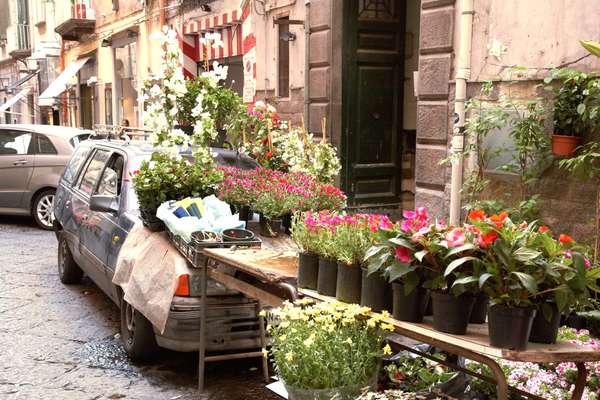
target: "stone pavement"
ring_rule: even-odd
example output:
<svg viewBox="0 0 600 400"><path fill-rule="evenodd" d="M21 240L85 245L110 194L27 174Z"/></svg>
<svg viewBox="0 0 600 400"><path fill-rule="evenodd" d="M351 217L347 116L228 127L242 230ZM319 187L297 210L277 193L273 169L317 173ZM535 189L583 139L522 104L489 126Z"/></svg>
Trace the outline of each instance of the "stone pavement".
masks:
<svg viewBox="0 0 600 400"><path fill-rule="evenodd" d="M61 400L137 399L150 400L178 400L201 399L227 400L248 399L274 400L279 399L264 388L259 370L260 360L233 361L210 364L207 376L207 392L203 397L195 393L197 355L163 351L153 364L134 364L127 358L118 340L119 322L118 308L87 278L81 285L66 286L60 283L56 269L56 241L54 233L40 230L27 218L6 217L0 216L0 399L5 400Z"/></svg>

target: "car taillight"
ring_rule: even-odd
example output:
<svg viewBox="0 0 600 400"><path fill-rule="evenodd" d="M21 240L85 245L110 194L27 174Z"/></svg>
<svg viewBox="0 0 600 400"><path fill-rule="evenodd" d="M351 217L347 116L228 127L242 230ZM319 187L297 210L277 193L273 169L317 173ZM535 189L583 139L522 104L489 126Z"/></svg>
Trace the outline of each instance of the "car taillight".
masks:
<svg viewBox="0 0 600 400"><path fill-rule="evenodd" d="M187 275L181 275L179 278L177 287L175 293L176 296L183 296L188 297L190 294L189 275L185 274Z"/></svg>

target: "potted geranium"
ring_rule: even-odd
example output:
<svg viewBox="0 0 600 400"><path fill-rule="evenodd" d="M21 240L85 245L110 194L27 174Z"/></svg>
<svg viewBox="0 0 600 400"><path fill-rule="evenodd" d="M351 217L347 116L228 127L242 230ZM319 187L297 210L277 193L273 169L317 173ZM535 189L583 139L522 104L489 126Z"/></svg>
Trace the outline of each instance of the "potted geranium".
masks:
<svg viewBox="0 0 600 400"><path fill-rule="evenodd" d="M365 390L375 390L381 355L392 353L389 345L385 345L385 330L392 330L393 326L383 323L381 315L371 314L368 308L342 303L321 303L313 304L308 301L302 301L295 304L284 303L283 307L272 311L274 323L268 326L272 345L270 353L274 362L276 372L286 388L289 400L354 400Z"/></svg>
<svg viewBox="0 0 600 400"><path fill-rule="evenodd" d="M335 250L334 236L337 226L340 225L343 219L340 214L324 210L314 214L312 219L306 219L305 221L309 226L313 226L317 233L317 242L316 251L319 256L319 261L317 289L318 293L329 296L335 296L337 287L337 271L338 269Z"/></svg>
<svg viewBox="0 0 600 400"><path fill-rule="evenodd" d="M554 94L554 133L552 139L552 149L554 154L558 156L570 156L574 154L576 148L580 145L582 136L595 130L600 124L597 114L600 101L600 80L586 73L571 69L565 68L553 71L552 75L544 80L547 85L556 79L561 83L557 86L547 86L546 88Z"/></svg>
<svg viewBox="0 0 600 400"><path fill-rule="evenodd" d="M300 248L299 258L298 281L298 287L316 290L318 277L318 263L319 257L317 253L319 246L318 227L313 223L314 219L311 211L305 213L298 213L293 217L291 232L292 238Z"/></svg>

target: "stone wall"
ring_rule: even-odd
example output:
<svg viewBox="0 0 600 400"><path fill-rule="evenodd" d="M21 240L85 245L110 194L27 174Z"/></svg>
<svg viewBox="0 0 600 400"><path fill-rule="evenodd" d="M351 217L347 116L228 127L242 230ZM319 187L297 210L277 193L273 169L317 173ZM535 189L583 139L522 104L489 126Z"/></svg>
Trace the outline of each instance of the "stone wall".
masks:
<svg viewBox="0 0 600 400"><path fill-rule="evenodd" d="M455 18L454 0L422 0L420 21L419 66L415 176L416 189L415 204L421 206L426 206L432 215L444 217L448 214L446 187L450 177L448 169L438 163L447 156L448 134L451 130L450 119L453 95L451 91L450 81L453 74L453 41Z"/></svg>

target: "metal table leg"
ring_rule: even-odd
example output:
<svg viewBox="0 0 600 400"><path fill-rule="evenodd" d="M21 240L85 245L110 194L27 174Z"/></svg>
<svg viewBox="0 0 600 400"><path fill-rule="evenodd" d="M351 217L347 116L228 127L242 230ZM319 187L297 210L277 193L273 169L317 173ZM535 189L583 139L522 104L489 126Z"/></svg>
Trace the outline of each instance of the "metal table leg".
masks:
<svg viewBox="0 0 600 400"><path fill-rule="evenodd" d="M199 351L198 372L198 390L203 393L204 390L205 367L206 347L206 318L207 296L207 273L209 258L205 256L204 266L201 273L201 302L200 325Z"/></svg>
<svg viewBox="0 0 600 400"><path fill-rule="evenodd" d="M572 396L572 400L580 400L582 397L584 389L586 384L587 376L587 372L586 368L585 363L581 362L576 363L578 374L574 390Z"/></svg>

